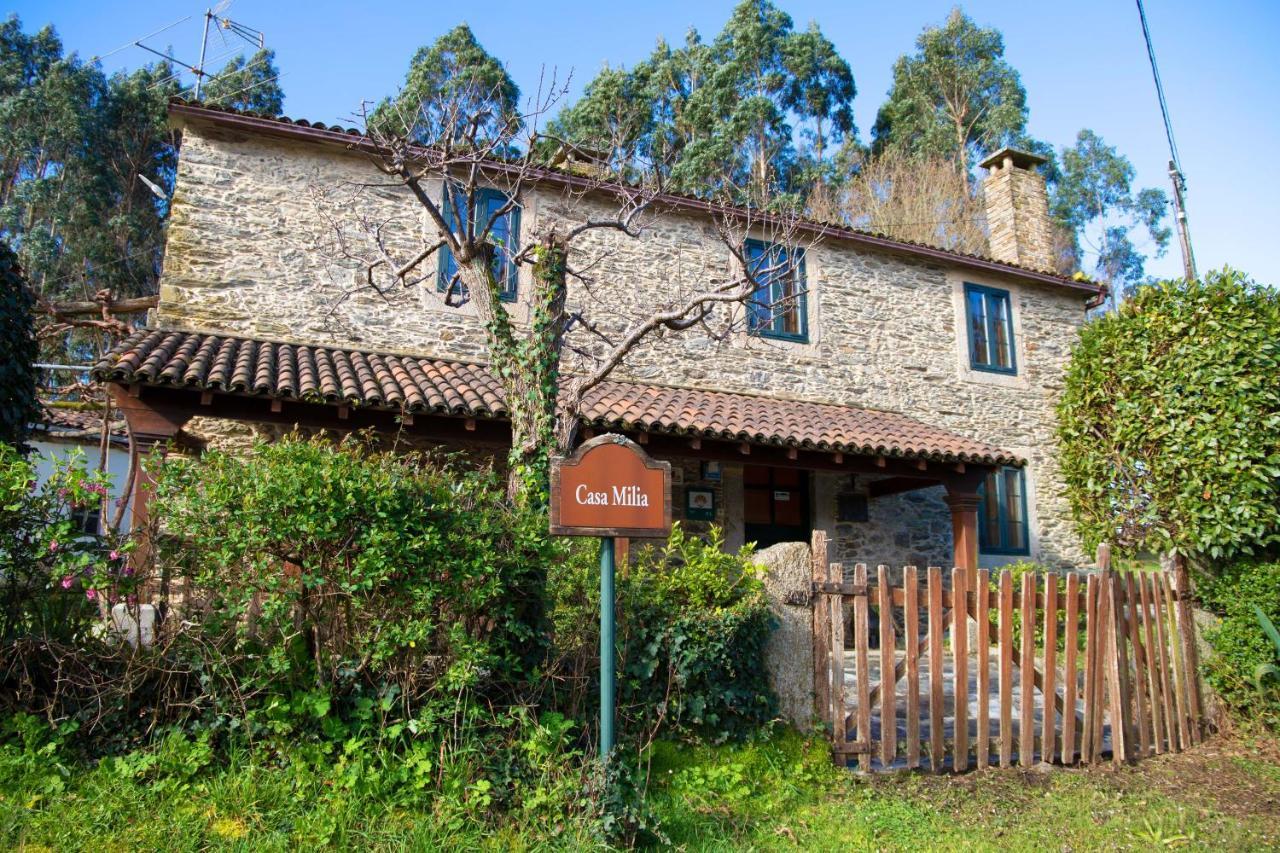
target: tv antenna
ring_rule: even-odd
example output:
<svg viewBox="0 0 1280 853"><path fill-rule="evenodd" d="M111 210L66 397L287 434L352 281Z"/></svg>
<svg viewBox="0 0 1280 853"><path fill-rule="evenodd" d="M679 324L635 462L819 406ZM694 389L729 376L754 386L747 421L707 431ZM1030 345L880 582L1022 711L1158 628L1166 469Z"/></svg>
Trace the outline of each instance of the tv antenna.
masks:
<svg viewBox="0 0 1280 853"><path fill-rule="evenodd" d="M143 49L192 72L195 77L194 96L196 100L200 99L204 80L208 73L205 68L211 23L216 24L216 28L225 46L228 33L261 50L265 48L265 34L242 23L234 20L224 14L231 4L232 0L222 0L217 5L205 10L204 21L198 62L193 65L178 59L172 55L143 44L144 40L168 29L181 21L175 23L133 42L133 45Z"/></svg>

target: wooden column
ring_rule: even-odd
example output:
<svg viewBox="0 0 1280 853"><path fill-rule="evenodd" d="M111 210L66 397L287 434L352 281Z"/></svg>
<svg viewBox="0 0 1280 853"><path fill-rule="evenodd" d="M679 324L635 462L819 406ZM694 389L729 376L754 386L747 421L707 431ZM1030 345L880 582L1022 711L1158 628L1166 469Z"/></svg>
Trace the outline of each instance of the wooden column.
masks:
<svg viewBox="0 0 1280 853"><path fill-rule="evenodd" d="M149 573L153 567L149 533L150 519L150 503L155 483L143 466L143 458L158 449L161 454L191 415L152 405L143 396L143 389L139 386L125 386L113 383L107 386L115 404L126 418L131 438L131 452L130 467L134 471L132 489L128 494L122 496L130 501L131 522L130 529L138 539L132 561L141 573Z"/></svg>
<svg viewBox="0 0 1280 853"><path fill-rule="evenodd" d="M964 571L967 587L972 589L976 583L976 574L978 566L978 541L977 514L980 503L979 497L975 491L963 491L948 485L945 499L951 513L953 536L953 566Z"/></svg>

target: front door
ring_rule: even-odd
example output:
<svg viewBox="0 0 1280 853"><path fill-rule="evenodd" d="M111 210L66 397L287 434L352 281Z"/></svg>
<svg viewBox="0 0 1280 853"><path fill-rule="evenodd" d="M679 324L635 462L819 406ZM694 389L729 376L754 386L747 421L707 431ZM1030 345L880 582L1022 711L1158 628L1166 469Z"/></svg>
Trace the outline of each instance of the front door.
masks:
<svg viewBox="0 0 1280 853"><path fill-rule="evenodd" d="M744 469L744 532L746 542L755 542L760 549L782 542L809 542L811 535L811 523L809 507L809 472L796 469L746 465Z"/></svg>

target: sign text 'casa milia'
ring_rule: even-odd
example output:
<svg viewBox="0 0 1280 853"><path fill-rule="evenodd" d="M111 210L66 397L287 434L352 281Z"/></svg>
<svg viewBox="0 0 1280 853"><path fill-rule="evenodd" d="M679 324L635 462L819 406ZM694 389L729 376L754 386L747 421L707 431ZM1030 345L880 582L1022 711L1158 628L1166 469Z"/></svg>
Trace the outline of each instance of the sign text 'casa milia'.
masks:
<svg viewBox="0 0 1280 853"><path fill-rule="evenodd" d="M571 457L553 459L551 482L551 533L565 535L645 537L666 537L671 526L670 486L670 464L651 460L638 445L619 435L603 435L584 443Z"/></svg>

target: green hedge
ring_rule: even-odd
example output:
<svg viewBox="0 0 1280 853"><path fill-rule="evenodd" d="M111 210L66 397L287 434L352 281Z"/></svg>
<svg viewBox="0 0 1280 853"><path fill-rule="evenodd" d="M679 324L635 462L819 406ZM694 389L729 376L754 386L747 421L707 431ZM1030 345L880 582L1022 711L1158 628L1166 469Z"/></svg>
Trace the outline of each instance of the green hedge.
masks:
<svg viewBox="0 0 1280 853"><path fill-rule="evenodd" d="M1216 575L1199 579L1197 590L1202 602L1221 618L1221 624L1205 632L1205 638L1215 653L1203 662L1205 678L1217 693L1240 715L1280 729L1280 695L1274 690L1260 692L1252 681L1257 665L1275 660L1275 650L1259 623L1253 608L1257 605L1275 624L1280 624L1280 560L1234 561Z"/></svg>

